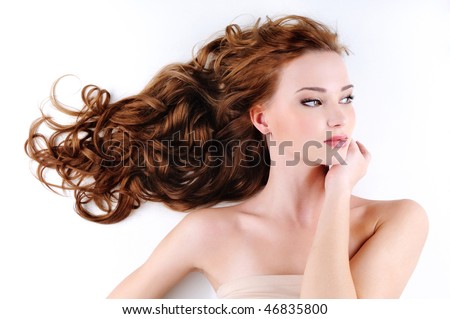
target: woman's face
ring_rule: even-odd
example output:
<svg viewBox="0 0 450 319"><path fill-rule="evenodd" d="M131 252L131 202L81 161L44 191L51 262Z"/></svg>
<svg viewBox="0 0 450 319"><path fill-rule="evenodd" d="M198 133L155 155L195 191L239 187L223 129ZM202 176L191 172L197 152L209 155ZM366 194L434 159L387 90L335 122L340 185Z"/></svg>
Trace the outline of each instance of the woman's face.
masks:
<svg viewBox="0 0 450 319"><path fill-rule="evenodd" d="M264 117L269 133L271 156L273 160L282 159L292 166L301 161L310 166L338 164L343 164L346 157L348 147L355 122L355 115L352 103L352 86L349 80L345 65L341 56L334 52L309 52L293 60L284 66L280 73L278 87L273 97L268 101L264 113Z"/></svg>

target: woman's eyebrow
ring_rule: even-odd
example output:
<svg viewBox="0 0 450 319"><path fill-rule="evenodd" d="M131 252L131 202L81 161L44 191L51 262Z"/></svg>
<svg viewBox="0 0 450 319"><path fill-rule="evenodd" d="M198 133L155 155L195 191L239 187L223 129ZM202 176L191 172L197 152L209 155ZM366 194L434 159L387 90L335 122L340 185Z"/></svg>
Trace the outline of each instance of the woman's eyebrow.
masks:
<svg viewBox="0 0 450 319"><path fill-rule="evenodd" d="M309 90L316 91L324 93L327 91L325 88L317 87L304 87L300 89L295 92L299 92L305 90ZM354 87L354 85L350 84L341 88L341 91L344 91L350 88Z"/></svg>

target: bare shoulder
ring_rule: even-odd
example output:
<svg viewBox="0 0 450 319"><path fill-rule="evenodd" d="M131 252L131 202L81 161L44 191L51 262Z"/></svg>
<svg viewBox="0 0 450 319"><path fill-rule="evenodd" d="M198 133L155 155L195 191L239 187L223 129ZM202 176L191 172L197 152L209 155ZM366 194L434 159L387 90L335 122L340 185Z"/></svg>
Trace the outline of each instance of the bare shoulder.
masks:
<svg viewBox="0 0 450 319"><path fill-rule="evenodd" d="M407 199L391 200L368 200L354 197L352 201L352 211L354 220L358 220L360 225L365 225L367 232L362 244L351 258L352 275L360 298L398 298L401 294L416 265L427 237L428 229L428 220L424 208L414 200Z"/></svg>
<svg viewBox="0 0 450 319"><path fill-rule="evenodd" d="M184 227L189 228L190 231L194 232L201 237L208 237L223 234L228 232L235 228L236 219L235 216L237 212L233 205L229 207L219 207L203 208L189 213L183 220Z"/></svg>
<svg viewBox="0 0 450 319"><path fill-rule="evenodd" d="M189 248L198 252L197 256L206 256L205 253L213 253L224 244L223 238L227 238L227 242L231 243L235 234L237 228L238 220L236 217L237 211L232 207L214 207L212 208L204 208L188 213L186 217L182 220L174 231L178 231L182 233L187 233L193 247Z"/></svg>
<svg viewBox="0 0 450 319"><path fill-rule="evenodd" d="M180 231L184 233L189 232L190 243L189 244L190 255L194 262L196 270L202 272L214 286L218 285L221 273L225 263L226 258L235 248L241 244L239 233L239 211L234 207L219 207L202 209L189 213L180 224Z"/></svg>
<svg viewBox="0 0 450 319"><path fill-rule="evenodd" d="M387 223L390 224L396 224L416 227L426 232L428 228L428 218L425 209L417 202L411 199L383 200L375 200L367 199L355 196L352 196L351 206L353 210L358 211L362 214L366 215L366 217L371 217L377 220L377 227Z"/></svg>

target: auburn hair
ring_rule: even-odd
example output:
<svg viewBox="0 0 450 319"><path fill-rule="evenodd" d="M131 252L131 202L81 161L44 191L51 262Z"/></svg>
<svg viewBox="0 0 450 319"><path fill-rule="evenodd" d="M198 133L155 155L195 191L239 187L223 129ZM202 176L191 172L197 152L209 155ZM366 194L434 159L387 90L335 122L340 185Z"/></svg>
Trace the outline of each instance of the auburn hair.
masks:
<svg viewBox="0 0 450 319"><path fill-rule="evenodd" d="M48 187L73 191L78 214L91 221L108 224L121 221L144 201L162 202L174 210L185 211L226 201L241 200L254 194L266 184L270 167L270 157L264 137L253 125L249 115L250 107L269 100L277 88L279 70L284 64L308 51L333 51L341 54L348 51L338 41L336 33L324 25L309 18L298 16L288 16L273 20L268 17L263 24L259 18L254 25L243 28L235 24L227 26L224 33L201 47L190 62L172 64L163 68L140 93L112 103L108 91L93 85L86 85L82 91L83 108L78 112L68 108L56 99L54 83L50 97L52 103L58 110L75 118L72 124L61 124L41 111L41 117L31 125L25 147L26 154L37 163L37 178ZM46 169L54 169L62 179L61 184L52 183L45 175ZM53 131L49 137L38 130L43 123ZM98 214L88 207L93 203L102 211Z"/></svg>

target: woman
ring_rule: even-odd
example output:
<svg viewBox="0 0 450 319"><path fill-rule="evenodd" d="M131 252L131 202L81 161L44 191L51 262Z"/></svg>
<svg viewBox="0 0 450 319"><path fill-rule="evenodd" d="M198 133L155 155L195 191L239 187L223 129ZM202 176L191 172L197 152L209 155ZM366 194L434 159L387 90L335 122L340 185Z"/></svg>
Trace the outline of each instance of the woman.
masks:
<svg viewBox="0 0 450 319"><path fill-rule="evenodd" d="M78 118L73 125L60 125L45 115L32 125L26 147L28 155L38 162L38 178L49 186L73 190L79 215L89 220L101 223L114 223L124 219L144 200L160 201L177 210L191 211L164 239L147 260L112 291L110 298L160 298L190 271L201 271L222 298L396 298L400 296L417 262L427 234L427 219L424 210L412 200L377 201L351 196L352 188L365 174L371 156L362 144L351 138L355 120L351 83L341 56L347 49L338 42L337 35L318 22L299 16L288 16L243 29L236 25L227 26L224 35L213 40L200 49L191 62L168 65L137 95L111 103L107 92L94 86L85 87L82 94L86 107L80 112L69 111L52 96L52 101L62 111ZM45 180L42 172L47 168L55 168L64 181L60 187ZM37 131L43 122L55 131L48 139ZM212 205L227 200L240 200L235 205L217 208ZM105 213L100 214L89 211L86 204L92 201Z"/></svg>

